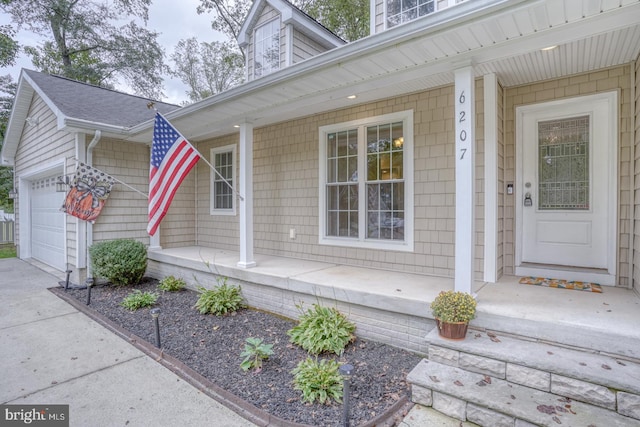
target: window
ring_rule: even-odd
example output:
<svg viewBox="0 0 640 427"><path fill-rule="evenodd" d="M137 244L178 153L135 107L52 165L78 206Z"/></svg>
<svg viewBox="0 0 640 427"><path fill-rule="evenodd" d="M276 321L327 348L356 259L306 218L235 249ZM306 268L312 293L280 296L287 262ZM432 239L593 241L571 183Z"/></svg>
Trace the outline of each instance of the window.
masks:
<svg viewBox="0 0 640 427"><path fill-rule="evenodd" d="M320 233L320 244L413 251L413 149L412 145L413 111L406 111L364 120L320 127Z"/></svg>
<svg viewBox="0 0 640 427"><path fill-rule="evenodd" d="M234 193L232 187L234 186L236 149L235 145L225 146L211 149L211 163L219 173L211 171L211 215L235 215Z"/></svg>
<svg viewBox="0 0 640 427"><path fill-rule="evenodd" d="M260 26L256 29L254 39L254 77L259 77L270 73L279 69L280 59L280 21L276 19Z"/></svg>
<svg viewBox="0 0 640 427"><path fill-rule="evenodd" d="M386 0L386 16L387 28L390 28L417 18L434 12L436 7L436 0Z"/></svg>

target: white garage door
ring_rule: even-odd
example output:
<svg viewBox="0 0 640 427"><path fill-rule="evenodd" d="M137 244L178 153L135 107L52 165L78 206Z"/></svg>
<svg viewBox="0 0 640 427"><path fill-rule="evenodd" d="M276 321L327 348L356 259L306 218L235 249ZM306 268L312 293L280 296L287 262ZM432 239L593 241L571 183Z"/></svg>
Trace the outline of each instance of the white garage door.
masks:
<svg viewBox="0 0 640 427"><path fill-rule="evenodd" d="M31 253L32 257L55 268L66 270L65 250L65 237L64 228L65 214L60 210L66 193L57 193L55 187L56 177L50 177L32 182L31 195Z"/></svg>

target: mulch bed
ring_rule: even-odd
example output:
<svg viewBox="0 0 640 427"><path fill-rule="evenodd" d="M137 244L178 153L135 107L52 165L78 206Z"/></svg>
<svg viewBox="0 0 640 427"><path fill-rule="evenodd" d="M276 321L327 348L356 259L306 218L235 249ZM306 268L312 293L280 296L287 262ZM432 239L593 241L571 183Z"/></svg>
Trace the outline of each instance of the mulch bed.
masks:
<svg viewBox="0 0 640 427"><path fill-rule="evenodd" d="M194 307L199 294L191 290L176 292L164 292L157 290L157 280L146 278L136 287L117 287L109 285L100 285L92 287L90 308L136 336L155 344L155 329L148 308L129 311L120 306L121 300L134 289L156 292L160 295L156 306L162 311L159 318L163 353L176 359L224 390L272 416L284 421L315 426L342 426L343 405L336 403L328 405L303 403L300 392L293 388L291 371L308 356L306 351L290 343L286 332L295 325L294 321L272 314L247 308L227 316L201 315ZM410 390L405 377L423 357L404 350L367 340L358 338L348 346L342 356L322 354L319 358L336 359L341 363L349 363L355 367L355 373L351 380L350 426L376 425L392 425L400 420L409 405ZM241 354L244 348L245 339L250 337L262 338L265 343L273 344L274 355L264 362L261 373L240 370ZM64 294L86 304L87 290L68 289Z"/></svg>

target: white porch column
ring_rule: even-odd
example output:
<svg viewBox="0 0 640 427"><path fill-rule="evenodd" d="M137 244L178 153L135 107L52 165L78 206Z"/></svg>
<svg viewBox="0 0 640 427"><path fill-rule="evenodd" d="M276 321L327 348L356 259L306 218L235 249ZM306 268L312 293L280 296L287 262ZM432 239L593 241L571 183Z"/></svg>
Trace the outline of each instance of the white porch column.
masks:
<svg viewBox="0 0 640 427"><path fill-rule="evenodd" d="M161 237L162 228L161 224L157 226L156 232L153 236L149 236L149 245L148 250L153 251L158 251L162 249L161 244L161 240L160 235ZM152 147L150 145L149 150L149 157L151 154Z"/></svg>
<svg viewBox="0 0 640 427"><path fill-rule="evenodd" d="M475 112L474 104L475 100L474 92L475 88L474 75L472 65L455 70L455 119L456 193L455 243L455 278L454 285L456 291L471 293L474 279L475 229L474 225L475 215Z"/></svg>
<svg viewBox="0 0 640 427"><path fill-rule="evenodd" d="M162 248L160 244L161 225L157 227L156 232L153 236L150 236L149 250L161 250Z"/></svg>
<svg viewBox="0 0 640 427"><path fill-rule="evenodd" d="M497 76L492 73L484 76L484 164L485 168L484 175L484 215L485 219L484 228L484 281L493 283L497 282L497 268L498 212L498 131L497 123L498 119L498 95Z"/></svg>
<svg viewBox="0 0 640 427"><path fill-rule="evenodd" d="M244 200L239 199L240 209L240 259L237 265L243 268L255 267L253 248L253 147L253 125L248 123L240 124L240 158L239 191Z"/></svg>

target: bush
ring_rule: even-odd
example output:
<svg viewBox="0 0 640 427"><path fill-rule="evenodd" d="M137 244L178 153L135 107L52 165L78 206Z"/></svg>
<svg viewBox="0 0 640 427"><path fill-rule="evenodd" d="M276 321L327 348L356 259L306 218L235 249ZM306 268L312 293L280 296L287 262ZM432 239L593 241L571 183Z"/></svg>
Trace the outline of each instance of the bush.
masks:
<svg viewBox="0 0 640 427"><path fill-rule="evenodd" d="M123 307L129 310L134 311L140 308L152 306L156 303L158 296L156 293L146 292L142 292L139 290L135 290L125 297L121 303Z"/></svg>
<svg viewBox="0 0 640 427"><path fill-rule="evenodd" d="M441 321L450 323L463 322L467 323L475 318L477 304L475 298L469 293L457 291L441 291L431 304L430 306L433 316Z"/></svg>
<svg viewBox="0 0 640 427"><path fill-rule="evenodd" d="M307 356L307 359L299 363L295 369L291 372L294 376L294 389L302 391L302 400L309 403L313 403L317 400L322 404L330 404L332 399L339 403L341 402L343 394L343 381L342 377L339 373L339 365L337 361L333 360L322 360L319 362Z"/></svg>
<svg viewBox="0 0 640 427"><path fill-rule="evenodd" d="M239 286L227 285L225 278L223 282L213 289L207 289L203 287L198 287L200 296L194 307L202 314L224 315L238 310L245 307Z"/></svg>
<svg viewBox="0 0 640 427"><path fill-rule="evenodd" d="M176 278L172 275L164 278L159 282L158 287L162 291L174 292L179 291L186 287L186 281L180 278Z"/></svg>
<svg viewBox="0 0 640 427"><path fill-rule="evenodd" d="M297 325L287 332L290 337L291 342L300 346L311 354L319 354L326 351L332 352L341 356L346 346L355 339L354 332L356 328L354 324L348 321L344 315L334 308L329 308L314 304L313 308L309 310L301 316Z"/></svg>
<svg viewBox="0 0 640 427"><path fill-rule="evenodd" d="M245 371L253 369L257 372L261 371L263 361L269 358L273 353L273 349L272 351L273 344L265 344L261 338L255 338L251 337L246 339L244 351L239 355L244 358L240 366Z"/></svg>
<svg viewBox="0 0 640 427"><path fill-rule="evenodd" d="M97 277L101 277L106 279L114 285L135 285L140 282L147 268L147 252L145 246L140 242L132 240L119 239L115 240L100 242L93 245L89 249L93 274Z"/></svg>

